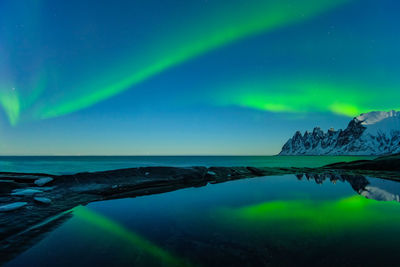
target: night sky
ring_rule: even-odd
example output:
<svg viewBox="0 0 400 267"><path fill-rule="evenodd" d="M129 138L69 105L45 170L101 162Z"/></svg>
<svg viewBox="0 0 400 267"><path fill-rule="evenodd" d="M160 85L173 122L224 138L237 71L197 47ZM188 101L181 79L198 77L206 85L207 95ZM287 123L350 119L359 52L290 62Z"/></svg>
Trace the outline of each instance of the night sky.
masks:
<svg viewBox="0 0 400 267"><path fill-rule="evenodd" d="M268 155L278 153L284 142L298 130L311 130L315 125L324 128L344 128L352 117L367 111L400 109L400 2L391 0L138 0L66 0L2 0L0 4L0 154L7 155Z"/></svg>

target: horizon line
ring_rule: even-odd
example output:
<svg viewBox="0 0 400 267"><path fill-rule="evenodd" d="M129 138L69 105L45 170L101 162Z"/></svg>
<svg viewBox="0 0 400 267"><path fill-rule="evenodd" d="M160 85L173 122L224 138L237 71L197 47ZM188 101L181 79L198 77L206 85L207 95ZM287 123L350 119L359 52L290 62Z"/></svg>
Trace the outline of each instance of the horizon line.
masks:
<svg viewBox="0 0 400 267"><path fill-rule="evenodd" d="M100 154L96 155L92 154L82 155L58 154L57 155L43 154L16 154L6 155L0 154L0 157L44 157L42 156L49 157L101 157L105 156L114 157L147 157L145 156L152 157L205 157L209 157L216 156L214 157L227 156L275 156L278 154L262 154L264 155L258 154L175 154L177 155L171 154L148 154L126 155L120 155L116 154L108 155L102 155Z"/></svg>

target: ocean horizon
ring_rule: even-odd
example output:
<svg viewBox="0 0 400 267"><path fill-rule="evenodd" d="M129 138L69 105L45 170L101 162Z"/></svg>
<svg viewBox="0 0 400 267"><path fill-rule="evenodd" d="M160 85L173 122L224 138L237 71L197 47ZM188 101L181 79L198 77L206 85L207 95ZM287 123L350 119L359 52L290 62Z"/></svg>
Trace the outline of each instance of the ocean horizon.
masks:
<svg viewBox="0 0 400 267"><path fill-rule="evenodd" d="M190 167L194 166L215 167L228 167L241 166L264 167L320 167L331 163L376 158L373 156L276 156L235 156L230 156L0 156L0 172L7 172L36 173L63 174L71 174L81 172L88 172L112 170L125 168L146 167L162 166L175 167Z"/></svg>

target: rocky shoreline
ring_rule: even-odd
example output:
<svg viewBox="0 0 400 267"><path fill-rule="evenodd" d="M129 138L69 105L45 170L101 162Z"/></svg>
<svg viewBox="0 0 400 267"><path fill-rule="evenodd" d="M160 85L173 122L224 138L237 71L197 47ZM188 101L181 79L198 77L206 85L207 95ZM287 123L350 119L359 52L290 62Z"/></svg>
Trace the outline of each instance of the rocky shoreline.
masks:
<svg viewBox="0 0 400 267"><path fill-rule="evenodd" d="M362 175L366 175L380 178L400 181L400 155L383 157L370 161L359 161L347 163L338 163L319 168L265 168L243 167L196 167L186 168L164 167L146 167L114 170L108 171L79 173L72 175L54 175L39 173L0 173L0 264L5 262L22 252L43 234L68 218L72 209L80 205L86 205L90 202L148 195L177 190L183 188L204 186L210 183L220 183L240 179L289 174L295 174L300 180L304 175L309 179L313 179L317 182L327 178L331 180L339 179L348 181L358 193L365 192L365 180Z"/></svg>

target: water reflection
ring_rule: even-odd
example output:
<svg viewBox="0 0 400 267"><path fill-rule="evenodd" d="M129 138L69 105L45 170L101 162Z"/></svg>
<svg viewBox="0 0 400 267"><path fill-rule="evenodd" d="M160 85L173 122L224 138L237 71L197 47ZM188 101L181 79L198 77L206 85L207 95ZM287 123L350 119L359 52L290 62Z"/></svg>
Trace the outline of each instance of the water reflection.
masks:
<svg viewBox="0 0 400 267"><path fill-rule="evenodd" d="M316 235L336 234L340 232L352 232L363 227L378 225L382 226L386 225L386 218L381 216L381 209L383 208L394 213L392 219L400 220L400 214L397 213L399 207L397 203L387 203L379 202L355 195L350 197L343 198L336 200L322 200L317 202L307 199L280 201L269 201L241 207L237 208L232 207L219 209L217 213L222 216L220 220L224 221L229 220L235 222L235 225L240 225L249 229L254 229L254 227L274 227L274 234L285 235L289 233L297 238L303 234L307 236Z"/></svg>
<svg viewBox="0 0 400 267"><path fill-rule="evenodd" d="M116 237L126 242L131 246L142 251L150 257L161 263L161 265L166 266L190 266L189 262L188 262L173 255L169 252L153 243L136 233L128 229L122 225L112 219L95 212L83 206L79 206L73 210L74 214L77 218L81 219L91 224L92 226L97 227L104 231L108 232L112 234Z"/></svg>
<svg viewBox="0 0 400 267"><path fill-rule="evenodd" d="M42 227L37 227L16 235L11 239L0 241L0 263L4 263L14 257L18 257L7 264L18 267L35 261L50 265L55 262L60 266L67 266L75 261L85 262L89 265L111 263L115 265L124 257L123 262L146 263L147 265L180 266L190 263L204 265L245 265L306 264L313 261L319 264L329 263L333 264L368 263L365 253L373 255L375 263L386 258L392 266L393 249L400 235L397 224L400 219L400 207L399 202L400 183L366 176L331 173L305 173L294 175L254 178L138 198L95 203L85 207L78 207L72 210L73 217L67 222L69 215L64 217L56 223L50 221ZM49 250L56 255L54 248L58 247L64 257L72 255L70 259L51 257L46 258L40 257ZM334 251L342 257L329 256L325 251ZM73 247L75 243L79 243L83 251ZM352 251L357 246L361 251ZM325 185L320 187L315 184Z"/></svg>
<svg viewBox="0 0 400 267"><path fill-rule="evenodd" d="M22 253L26 250L33 246L44 238L46 234L54 230L73 217L71 212L66 212L68 213L63 213L59 216L57 216L53 219L46 222L38 225L4 240L0 241L0 265L5 263Z"/></svg>
<svg viewBox="0 0 400 267"><path fill-rule="evenodd" d="M335 184L339 181L344 182L348 182L357 193L369 199L373 199L381 201L395 201L400 202L400 186L399 182L391 180L387 180L365 176L359 175L338 174L332 173L315 174L309 173L302 174L297 174L296 176L299 181L305 179L310 180L314 180L318 184L322 184L326 181L329 181Z"/></svg>

